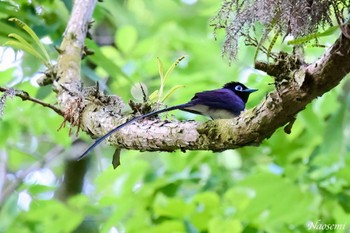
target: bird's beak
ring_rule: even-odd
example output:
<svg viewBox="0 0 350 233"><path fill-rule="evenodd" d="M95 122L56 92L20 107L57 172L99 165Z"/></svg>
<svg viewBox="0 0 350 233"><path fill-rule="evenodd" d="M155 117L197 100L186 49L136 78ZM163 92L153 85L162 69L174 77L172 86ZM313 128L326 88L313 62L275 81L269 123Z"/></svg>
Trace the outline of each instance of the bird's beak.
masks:
<svg viewBox="0 0 350 233"><path fill-rule="evenodd" d="M253 89L247 88L249 89L245 89L244 92L252 93L253 92L258 91L258 89Z"/></svg>

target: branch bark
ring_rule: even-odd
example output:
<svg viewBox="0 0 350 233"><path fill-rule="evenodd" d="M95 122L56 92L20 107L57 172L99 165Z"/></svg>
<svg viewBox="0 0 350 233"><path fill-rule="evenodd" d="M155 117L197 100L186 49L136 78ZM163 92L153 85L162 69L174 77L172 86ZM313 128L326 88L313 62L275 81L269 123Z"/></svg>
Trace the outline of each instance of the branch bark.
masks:
<svg viewBox="0 0 350 233"><path fill-rule="evenodd" d="M290 123L288 129L289 131L297 113L303 110L307 104L336 86L350 71L350 40L342 34L330 49L329 48L321 58L312 64L308 65L300 65L279 73L272 69L279 77L276 77L276 90L268 94L261 104L250 110L245 111L238 117L233 119L208 121L204 123L189 121L182 122L176 121L162 121L158 119L146 119L128 126L108 138L110 144L120 148L148 151L199 150L221 151L251 145L257 145L274 133L276 129ZM121 115L120 110L123 105L119 97L105 96L98 91L88 91L77 85L74 89L71 85L66 88L60 88L59 97L61 106L75 117L79 117L81 128L95 137L100 137L116 126L124 122L130 118ZM80 63L73 63L76 65L60 66L66 68L65 73L60 72L61 76L73 74L74 78L65 77L60 80L74 81L80 72L70 70L79 68ZM79 31L70 25L66 32L66 36ZM257 68L269 67L265 64L256 63ZM67 40L65 46L70 46L75 41ZM82 14L80 19L71 22L83 22L84 18ZM80 17L72 12L73 17ZM82 27L86 24L78 24ZM268 73L271 69L265 69ZM278 67L284 70L285 67ZM82 34L87 33L82 30ZM71 28L75 31L70 32Z"/></svg>
<svg viewBox="0 0 350 233"><path fill-rule="evenodd" d="M81 123L81 113L84 106L84 94L82 90L80 68L81 70L81 61L84 49L84 43L94 8L96 4L96 0L75 0L69 21L65 30L63 40L59 49L60 55L57 62L56 75L54 87L57 92L57 97L58 103L65 114L64 115L65 121L70 121L73 126L78 126L78 131Z"/></svg>
<svg viewBox="0 0 350 233"><path fill-rule="evenodd" d="M53 105L40 100L32 97L26 92L22 90L17 90L9 88L1 87L0 85L0 92L9 93L9 96L13 96L12 95L19 97L24 101L28 101L27 100L51 109L57 113L58 114L62 116L64 115L62 111L58 108ZM0 118L1 116L2 100L3 97L6 98L6 94L5 96L3 95L0 99Z"/></svg>
<svg viewBox="0 0 350 233"><path fill-rule="evenodd" d="M265 100L255 108L244 112L237 118L228 120L218 120L201 123L191 121L181 122L165 122L157 120L145 120L126 127L116 134L111 136L109 140L111 144L121 148L152 151L172 151L177 149L186 150L203 150L222 151L228 149L232 149L248 145L257 145L265 139L270 137L278 128L283 126L290 122L294 122L296 114L301 111L314 99L322 95L337 85L346 75L350 70L350 40L341 35L331 48L318 60L312 64L308 65L302 65L297 69L293 69L287 72L288 76L284 72L279 74L284 78L275 78L280 80L277 85L277 89L269 94ZM87 129L95 135L100 136L122 122L124 120L118 120L103 113L90 111L89 113L84 113L86 117L84 122Z"/></svg>

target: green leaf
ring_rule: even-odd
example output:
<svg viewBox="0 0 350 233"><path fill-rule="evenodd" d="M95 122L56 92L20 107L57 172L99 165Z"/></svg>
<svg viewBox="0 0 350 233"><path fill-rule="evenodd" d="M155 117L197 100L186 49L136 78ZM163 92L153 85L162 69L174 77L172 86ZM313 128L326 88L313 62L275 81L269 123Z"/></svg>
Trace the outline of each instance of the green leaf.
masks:
<svg viewBox="0 0 350 233"><path fill-rule="evenodd" d="M197 229L190 221L186 220L185 219L184 223L186 231L186 233L199 233L199 231Z"/></svg>
<svg viewBox="0 0 350 233"><path fill-rule="evenodd" d="M168 98L177 90L180 88L186 87L183 85L177 85L175 86L174 86L166 93L161 102L163 102Z"/></svg>
<svg viewBox="0 0 350 233"><path fill-rule="evenodd" d="M109 75L111 75L116 82L121 82L120 79L121 77L125 79L121 81L123 81L128 80L126 81L130 82L130 80L128 76L121 70L121 68L104 54L101 49L94 41L88 40L85 42L88 47L94 51L94 55L90 56L88 56L88 59L98 66L105 70Z"/></svg>
<svg viewBox="0 0 350 233"><path fill-rule="evenodd" d="M4 86L12 80L14 75L15 67L13 67L2 71L0 71L0 86Z"/></svg>
<svg viewBox="0 0 350 233"><path fill-rule="evenodd" d="M180 218L185 218L186 216L190 211L192 207L189 205L187 205L183 199L176 197L168 197L161 193L158 193L156 197L155 198L153 207L154 213L156 217L165 217Z"/></svg>
<svg viewBox="0 0 350 233"><path fill-rule="evenodd" d="M333 33L339 29L339 28L338 24L337 26L333 26L329 28L325 31L324 32L320 32L312 33L303 37L297 38L293 40L288 41L287 44L290 45L298 45L306 43L310 41L311 40L332 35Z"/></svg>
<svg viewBox="0 0 350 233"><path fill-rule="evenodd" d="M157 233L174 232L186 232L185 229L183 222L179 220L165 220L160 223L153 226L152 225L152 230L148 232Z"/></svg>
<svg viewBox="0 0 350 233"><path fill-rule="evenodd" d="M160 79L160 85L159 92L157 92L157 103L161 103L160 99L161 99L162 96L165 83L164 70L163 65L159 57L157 57L159 71Z"/></svg>
<svg viewBox="0 0 350 233"><path fill-rule="evenodd" d="M151 102L156 102L158 98L159 94L159 92L160 91L156 90L150 94L149 99Z"/></svg>
<svg viewBox="0 0 350 233"><path fill-rule="evenodd" d="M164 70L163 65L159 57L158 58L157 56L159 73L161 81L159 91L157 94L157 103L159 104L161 103L172 94L175 90L179 88L179 86L171 89L165 97L163 97L162 101L161 99L163 95L163 92L165 85L166 82L169 77L174 69L179 63L179 62L185 58L185 56L182 56L176 60L170 67L167 71L165 75L164 74Z"/></svg>
<svg viewBox="0 0 350 233"><path fill-rule="evenodd" d="M185 57L186 56L182 56L176 60L170 67L167 71L164 77L164 85L168 78L171 74L175 68Z"/></svg>
<svg viewBox="0 0 350 233"><path fill-rule="evenodd" d="M7 200L3 200L2 205L0 209L0 232L9 232L8 229L16 220L17 216L20 214L20 210L17 205L18 197L18 196L17 192L14 192Z"/></svg>
<svg viewBox="0 0 350 233"><path fill-rule="evenodd" d="M216 217L209 221L209 233L234 233L239 233L243 231L243 227L241 222L239 220L231 219L224 219L220 217Z"/></svg>
<svg viewBox="0 0 350 233"><path fill-rule="evenodd" d="M10 18L9 21L14 22L20 27L24 30L30 35L34 42L39 48L41 52L44 56L45 64L50 64L50 58L46 50L40 41L40 40L33 30L26 24L20 20L16 18Z"/></svg>
<svg viewBox="0 0 350 233"><path fill-rule="evenodd" d="M350 106L350 95L348 92L349 89L343 91L343 95L339 98L342 98L343 106L336 111L333 111L332 115L328 120L325 129L324 135L324 139L328 144L322 144L321 149L323 154L328 155L326 156L333 154L339 158L345 156L348 151L347 149L348 145L349 137L350 139L349 133L345 133L350 129L347 125L350 120L350 114L349 110Z"/></svg>
<svg viewBox="0 0 350 233"><path fill-rule="evenodd" d="M16 41L8 41L2 46L8 46L21 50L30 54L34 56L40 60L46 65L47 63L47 61L43 58L41 54L36 51L33 47L27 47L26 45Z"/></svg>
<svg viewBox="0 0 350 233"><path fill-rule="evenodd" d="M68 202L67 202L69 206L78 209L82 209L86 207L89 203L89 201L88 197L82 194L78 195L75 195L70 198L69 198Z"/></svg>
<svg viewBox="0 0 350 233"><path fill-rule="evenodd" d="M29 193L34 196L39 194L39 195L46 192L50 191L54 191L55 189L55 187L43 185L37 184L32 184L34 185L29 185L28 190Z"/></svg>
<svg viewBox="0 0 350 233"><path fill-rule="evenodd" d="M220 197L215 192L211 192L207 191L209 192L198 193L193 199L191 203L191 204L196 207L192 209L191 217L190 218L191 222L198 230L203 231L207 229L208 225L207 225L211 218L220 214L219 209L220 211Z"/></svg>
<svg viewBox="0 0 350 233"><path fill-rule="evenodd" d="M8 37L13 38L14 38L24 45L25 46L26 46L33 49L34 50L33 46L31 45L22 37L21 36L14 33L10 33L8 36Z"/></svg>
<svg viewBox="0 0 350 233"><path fill-rule="evenodd" d="M312 195L308 192L302 191L297 185L285 178L265 172L261 172L251 176L239 183L239 186L249 189L251 189L250 194L251 200L243 210L236 214L241 219L247 220L256 219L256 223L258 227L274 226L272 225L279 226L283 223L298 224L304 224L312 215L312 209L318 203L312 200L318 196L316 195ZM263 218L261 217L267 209L269 214ZM286 208L289 208L289 212L285 212ZM276 193L279 193L278 197L276 197Z"/></svg>
<svg viewBox="0 0 350 233"><path fill-rule="evenodd" d="M115 42L117 46L125 55L129 55L134 47L135 47L137 40L138 34L135 28L135 27L128 25L129 26L124 26L118 29L116 33Z"/></svg>
<svg viewBox="0 0 350 233"><path fill-rule="evenodd" d="M58 232L72 232L80 224L83 219L82 213L73 209L54 199L50 200L36 201L32 203L29 211L23 216L29 224L30 223L37 226L35 227L42 232L60 233Z"/></svg>
<svg viewBox="0 0 350 233"><path fill-rule="evenodd" d="M253 198L254 189L243 187L234 187L236 188L232 188L225 192L224 197L224 203L225 209L229 210L230 209L235 209L235 212L233 212L229 215L228 213L228 216L235 215L233 214L239 215L240 213L245 211L248 207Z"/></svg>
<svg viewBox="0 0 350 233"><path fill-rule="evenodd" d="M309 133L311 133L317 138L321 140L322 135L324 131L324 122L319 120L314 120L317 119L318 119L318 117L316 113L314 111L312 107L313 106L307 106L305 110L298 116L298 120L303 123L304 127L308 130Z"/></svg>
<svg viewBox="0 0 350 233"><path fill-rule="evenodd" d="M268 49L267 47L267 52L266 56L267 54L267 59L269 59L273 48L277 40L280 35L280 31L277 31L273 38L272 39L270 43Z"/></svg>
<svg viewBox="0 0 350 233"><path fill-rule="evenodd" d="M158 69L161 80L164 80L164 67L159 57L157 57L158 67Z"/></svg>

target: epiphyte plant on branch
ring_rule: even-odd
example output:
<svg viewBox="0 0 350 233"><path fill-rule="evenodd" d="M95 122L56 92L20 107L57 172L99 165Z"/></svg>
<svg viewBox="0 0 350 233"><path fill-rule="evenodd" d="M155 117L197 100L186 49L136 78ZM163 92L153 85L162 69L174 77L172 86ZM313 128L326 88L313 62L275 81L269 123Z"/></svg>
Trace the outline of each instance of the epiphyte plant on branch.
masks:
<svg viewBox="0 0 350 233"><path fill-rule="evenodd" d="M39 38L31 28L26 24L22 21L16 18L10 18L9 21L16 23L17 26L21 28L30 36L31 40L32 41L28 41L20 35L19 35L15 33L11 33L7 36L14 39L6 42L3 46L10 46L16 49L22 50L27 53L32 55L41 61L47 68L51 68L52 66L51 61L50 63L50 58L47 51L41 42Z"/></svg>
<svg viewBox="0 0 350 233"><path fill-rule="evenodd" d="M184 85L176 85L172 87L164 95L164 89L167 81L176 67L186 56L181 56L171 65L164 74L164 67L161 58L157 57L159 77L160 79L160 84L159 89L154 91L148 97L147 86L141 83L137 84L133 86L131 91L133 95L136 99L141 99L136 97L141 95L138 93L142 93L144 103L134 103L131 99L129 102L131 109L142 114L149 112L149 109L159 109L163 105L164 101L174 94L177 90L184 87Z"/></svg>
<svg viewBox="0 0 350 233"><path fill-rule="evenodd" d="M214 33L219 29L225 29L226 37L223 48L223 54L227 55L230 60L235 59L237 55L239 38L244 37L247 45L254 45L257 49L254 61L256 60L257 54L260 50L270 56L273 45L276 43L277 37L282 36L283 40L288 34L296 39L288 44L302 44L321 37L328 35L343 24L348 13L350 5L350 0L326 0L322 1L308 0L250 0L246 1L236 0L224 0L224 1L217 15L211 19L211 24L214 28ZM269 47L265 48L263 44L274 31ZM256 36L251 36L252 32L261 34L259 41L253 38ZM262 25L261 30L257 29L256 23Z"/></svg>
<svg viewBox="0 0 350 233"><path fill-rule="evenodd" d="M52 83L55 78L56 74L56 67L51 63L51 59L48 52L36 34L26 23L21 20L17 18L9 18L8 20L15 23L17 27L21 28L26 34L24 34L27 38L15 33L11 33L7 36L13 40L6 41L2 46L9 46L15 49L24 51L28 54L33 56L43 63L47 69L44 74L41 78L37 80L38 85L43 86L47 85Z"/></svg>
<svg viewBox="0 0 350 233"><path fill-rule="evenodd" d="M157 58L158 62L158 67L160 78L160 89L154 92L150 95L150 100L151 102L157 99L157 104L159 104L163 102L168 98L178 89L184 87L183 85L176 85L171 88L163 97L163 92L166 82L175 68L185 57L186 56L181 56L174 62L164 74L164 68L162 62L159 57Z"/></svg>

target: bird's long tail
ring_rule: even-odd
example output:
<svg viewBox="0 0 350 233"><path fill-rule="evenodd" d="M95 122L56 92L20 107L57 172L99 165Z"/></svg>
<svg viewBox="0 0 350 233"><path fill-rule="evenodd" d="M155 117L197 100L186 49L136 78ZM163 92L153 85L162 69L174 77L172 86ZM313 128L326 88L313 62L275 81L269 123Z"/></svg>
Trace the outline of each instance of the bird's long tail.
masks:
<svg viewBox="0 0 350 233"><path fill-rule="evenodd" d="M98 145L108 137L117 131L135 121L152 116L158 114L165 112L172 111L172 110L181 109L188 106L188 104L181 104L179 105L178 105L162 109L145 114L134 118L116 127L110 131L106 134L99 138L89 147L78 157L78 161L79 160L83 159L86 155Z"/></svg>

